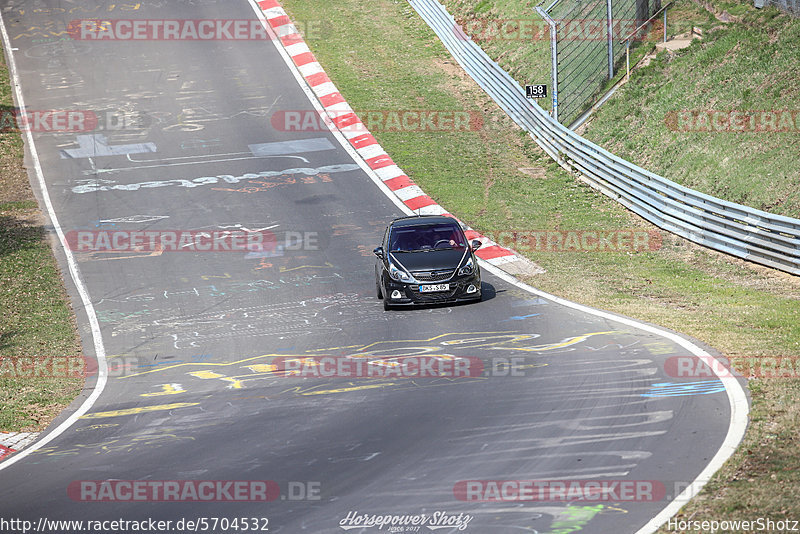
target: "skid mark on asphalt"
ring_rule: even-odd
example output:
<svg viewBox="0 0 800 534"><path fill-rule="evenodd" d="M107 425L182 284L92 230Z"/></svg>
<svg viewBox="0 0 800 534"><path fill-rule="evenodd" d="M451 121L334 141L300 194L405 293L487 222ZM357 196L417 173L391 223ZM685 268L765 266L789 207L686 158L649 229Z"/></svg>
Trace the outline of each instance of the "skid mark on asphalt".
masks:
<svg viewBox="0 0 800 534"><path fill-rule="evenodd" d="M64 458L87 454L95 455L117 453L125 454L140 453L144 450L150 451L161 446L183 442L190 442L195 441L195 437L181 434L179 428L168 427L153 429L134 434L122 436L112 436L105 439L76 444L65 448L54 446L45 447L33 453L33 464L45 462L59 461ZM74 429L78 431L103 430L120 426L116 424L99 424Z"/></svg>
<svg viewBox="0 0 800 534"><path fill-rule="evenodd" d="M530 340L539 338L541 334L525 334L510 332L456 332L437 335L422 339L379 341L366 344L313 349L301 354L273 353L241 359L231 362L181 362L119 377L123 379L185 368L191 369L186 374L192 378L223 382L226 389L244 389L249 382L260 380L274 381L303 374L298 367L309 368L320 365L319 358L324 356L366 361L372 366L390 368L399 367L405 359L421 356L448 361L473 358L475 349L484 348L536 353L565 349L581 343L587 339L611 332L591 332L552 343L528 345ZM489 376L467 376L452 378L428 378L392 376L389 381L385 373L368 374L340 387L333 387L328 383L306 390L289 388L280 393L292 392L302 395L336 394L383 388L401 389L460 384L488 379ZM226 312L190 317L194 320L217 322L232 312ZM548 363L533 362L513 366L516 370L546 367ZM512 368L508 361L492 368L493 373ZM311 372L311 376L319 378L337 378ZM241 309L235 313L254 314L252 309ZM275 366L276 357L284 364ZM257 308L258 315L264 313L261 306ZM443 352L446 347L451 352ZM305 303L300 308L307 308Z"/></svg>
<svg viewBox="0 0 800 534"><path fill-rule="evenodd" d="M116 327L113 333L138 333L152 338L162 335L172 340L173 348L177 350L201 346L205 342L245 337L274 336L282 340L305 335L313 330L333 333L342 331L349 325L366 321L386 321L386 317L374 315L369 304L373 302L367 295L335 293L295 301L225 309L196 314L169 316L161 319L146 321L128 321ZM282 278L284 285L305 285L303 279L292 276ZM147 297L136 296L145 301L156 297L152 294ZM431 311L448 314L449 309ZM304 279L310 283L317 282L314 278ZM263 289L267 283L257 288ZM336 277L332 272L331 280Z"/></svg>

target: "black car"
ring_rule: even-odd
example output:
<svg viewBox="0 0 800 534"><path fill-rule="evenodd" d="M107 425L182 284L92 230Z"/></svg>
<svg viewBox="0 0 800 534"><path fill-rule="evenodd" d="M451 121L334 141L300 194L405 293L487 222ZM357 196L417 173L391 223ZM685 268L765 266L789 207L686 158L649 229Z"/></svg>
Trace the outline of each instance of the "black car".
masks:
<svg viewBox="0 0 800 534"><path fill-rule="evenodd" d="M384 309L399 305L434 303L481 299L480 270L474 253L481 245L480 241L474 239L470 245L460 225L454 218L443 216L413 216L396 219L390 223L385 232L382 245L373 250L378 259L375 268L377 296L384 301Z"/></svg>

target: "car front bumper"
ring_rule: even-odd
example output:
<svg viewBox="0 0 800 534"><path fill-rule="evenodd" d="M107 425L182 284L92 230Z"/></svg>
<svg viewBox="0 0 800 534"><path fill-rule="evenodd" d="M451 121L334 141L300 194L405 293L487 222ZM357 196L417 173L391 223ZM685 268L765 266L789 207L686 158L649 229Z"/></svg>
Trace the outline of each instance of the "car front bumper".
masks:
<svg viewBox="0 0 800 534"><path fill-rule="evenodd" d="M447 283L450 287L448 291L424 293L419 291L419 284L410 284L398 282L387 278L384 285L385 289L384 296L389 304L399 306L403 305L430 304L477 300L481 299L481 287L479 273L471 276L464 276L438 283ZM391 298L393 291L400 291L401 298ZM475 288L476 292L468 293L470 285ZM434 285L431 283L422 285Z"/></svg>

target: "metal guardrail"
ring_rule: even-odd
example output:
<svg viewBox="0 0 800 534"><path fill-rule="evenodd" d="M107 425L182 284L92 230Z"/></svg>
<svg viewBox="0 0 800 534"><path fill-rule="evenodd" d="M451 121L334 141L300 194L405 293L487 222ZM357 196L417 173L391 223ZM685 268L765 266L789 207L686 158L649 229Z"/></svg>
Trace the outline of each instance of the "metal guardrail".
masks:
<svg viewBox="0 0 800 534"><path fill-rule="evenodd" d="M522 87L465 34L444 7L435 0L407 0L433 30L453 56L486 93L556 161L565 169L579 173L591 185L657 226L704 246L800 276L800 219L776 215L713 197L682 186L624 160L583 138L551 118L538 104L526 98Z"/></svg>

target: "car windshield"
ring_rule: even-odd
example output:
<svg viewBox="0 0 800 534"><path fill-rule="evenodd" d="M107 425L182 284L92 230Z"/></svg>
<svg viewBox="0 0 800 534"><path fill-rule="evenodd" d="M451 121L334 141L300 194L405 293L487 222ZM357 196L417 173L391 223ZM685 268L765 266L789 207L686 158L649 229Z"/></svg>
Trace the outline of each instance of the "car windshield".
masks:
<svg viewBox="0 0 800 534"><path fill-rule="evenodd" d="M390 252L415 252L453 249L464 249L466 245L466 239L462 231L456 224L445 223L441 224L406 226L395 227L390 231L389 244Z"/></svg>

